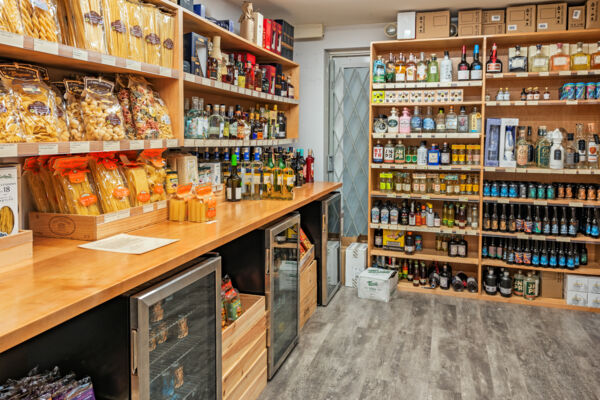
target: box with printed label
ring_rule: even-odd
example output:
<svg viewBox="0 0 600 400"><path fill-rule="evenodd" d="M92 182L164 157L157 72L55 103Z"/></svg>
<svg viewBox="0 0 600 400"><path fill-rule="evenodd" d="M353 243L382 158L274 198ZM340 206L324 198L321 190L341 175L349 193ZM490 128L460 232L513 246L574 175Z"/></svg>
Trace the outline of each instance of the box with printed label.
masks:
<svg viewBox="0 0 600 400"><path fill-rule="evenodd" d="M506 11L506 33L517 33L536 32L536 5L528 5L526 6L508 7Z"/></svg>
<svg viewBox="0 0 600 400"><path fill-rule="evenodd" d="M588 302L587 306L590 307L596 308L600 308L600 294L594 293L588 293Z"/></svg>
<svg viewBox="0 0 600 400"><path fill-rule="evenodd" d="M190 74L206 77L208 49L208 38L193 32L191 32L184 35L184 48L183 53L184 61L188 61L190 64Z"/></svg>
<svg viewBox="0 0 600 400"><path fill-rule="evenodd" d="M482 15L483 13L481 9L476 9L474 10L460 10L458 13L458 22L459 26L465 24L465 25L472 24L482 24Z"/></svg>
<svg viewBox="0 0 600 400"><path fill-rule="evenodd" d="M19 206L20 190L19 185L20 181L19 167L12 165L0 166L0 237L3 237L15 234L19 232L20 222Z"/></svg>
<svg viewBox="0 0 600 400"><path fill-rule="evenodd" d="M445 11L429 12L422 12L416 13L416 38L419 39L449 37L450 27L450 10Z"/></svg>
<svg viewBox="0 0 600 400"><path fill-rule="evenodd" d="M566 280L565 290L569 292L578 292L587 293L588 291L589 278L587 276L571 275L567 275Z"/></svg>
<svg viewBox="0 0 600 400"><path fill-rule="evenodd" d="M383 249L403 251L404 247L404 231L393 230L383 229Z"/></svg>
<svg viewBox="0 0 600 400"><path fill-rule="evenodd" d="M573 6L568 8L568 25L567 30L578 30L585 29L585 20L586 22L585 13L585 6Z"/></svg>
<svg viewBox="0 0 600 400"><path fill-rule="evenodd" d="M397 17L397 39L414 39L416 34L416 12L412 11L410 12L398 12Z"/></svg>
<svg viewBox="0 0 600 400"><path fill-rule="evenodd" d="M367 267L367 253L368 245L365 243L361 243L353 242L345 249L345 286L350 287L357 287L358 277Z"/></svg>
<svg viewBox="0 0 600 400"><path fill-rule="evenodd" d="M482 13L482 22L484 25L489 24L497 24L502 23L502 25L505 21L505 9L496 9L494 10L484 10Z"/></svg>
<svg viewBox="0 0 600 400"><path fill-rule="evenodd" d="M598 277L590 277L588 280L588 292L591 293L600 294L600 278Z"/></svg>
<svg viewBox="0 0 600 400"><path fill-rule="evenodd" d="M588 294L583 292L571 291L567 291L567 293L565 297L566 301L566 303L570 305L583 306L587 306L588 304Z"/></svg>
<svg viewBox="0 0 600 400"><path fill-rule="evenodd" d="M537 31L559 31L567 29L567 3L542 4L537 5Z"/></svg>
<svg viewBox="0 0 600 400"><path fill-rule="evenodd" d="M397 291L397 286L398 280L397 271L393 271L377 268L368 268L359 275L358 282L358 298L371 299L380 301L389 302L394 293Z"/></svg>
<svg viewBox="0 0 600 400"><path fill-rule="evenodd" d="M585 28L587 29L600 28L600 0L588 0L586 3L586 21Z"/></svg>

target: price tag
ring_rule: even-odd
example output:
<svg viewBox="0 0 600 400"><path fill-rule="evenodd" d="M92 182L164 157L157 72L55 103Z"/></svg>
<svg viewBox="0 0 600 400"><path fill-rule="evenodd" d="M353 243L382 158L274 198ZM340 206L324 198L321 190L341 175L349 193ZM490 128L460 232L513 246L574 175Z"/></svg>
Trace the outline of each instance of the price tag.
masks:
<svg viewBox="0 0 600 400"><path fill-rule="evenodd" d="M105 152L120 151L120 142L118 141L106 141L104 142L103 143L103 151Z"/></svg>
<svg viewBox="0 0 600 400"><path fill-rule="evenodd" d="M387 196L385 197L390 198L396 198L395 194L389 193L385 195Z"/></svg>
<svg viewBox="0 0 600 400"><path fill-rule="evenodd" d="M184 147L195 147L195 140L193 139L184 139Z"/></svg>
<svg viewBox="0 0 600 400"><path fill-rule="evenodd" d="M559 242L567 242L567 243L571 242L571 238L565 237L556 237L556 241Z"/></svg>
<svg viewBox="0 0 600 400"><path fill-rule="evenodd" d="M517 238L522 239L526 239L529 237L525 234L521 233L517 233Z"/></svg>
<svg viewBox="0 0 600 400"><path fill-rule="evenodd" d="M547 201L543 200L534 200L533 203L535 205L539 205L543 206L547 205Z"/></svg>
<svg viewBox="0 0 600 400"><path fill-rule="evenodd" d="M163 140L161 139L157 139L153 140L150 140L150 148L153 149L162 148L163 146Z"/></svg>
<svg viewBox="0 0 600 400"><path fill-rule="evenodd" d="M520 77L518 78L524 77L528 77L528 73L517 73L516 72L515 77Z"/></svg>
<svg viewBox="0 0 600 400"><path fill-rule="evenodd" d="M154 204L152 203L150 204L143 205L142 213L144 214L147 213L154 211Z"/></svg>
<svg viewBox="0 0 600 400"><path fill-rule="evenodd" d="M141 62L129 59L126 59L125 62L126 68L137 71L141 71Z"/></svg>
<svg viewBox="0 0 600 400"><path fill-rule="evenodd" d="M88 141L83 141L81 142L70 142L70 153L74 154L77 153L86 153L90 152L90 142Z"/></svg>
<svg viewBox="0 0 600 400"><path fill-rule="evenodd" d="M172 76L171 69L166 67L161 66L160 65L159 70L160 75L167 77L171 77Z"/></svg>
<svg viewBox="0 0 600 400"><path fill-rule="evenodd" d="M18 155L18 145L13 143L14 144L10 144L2 143L4 144L0 144L0 158L5 157L17 157Z"/></svg>
<svg viewBox="0 0 600 400"><path fill-rule="evenodd" d="M503 73L500 73L496 74L491 75L495 78L501 78L505 77L503 75Z"/></svg>
<svg viewBox="0 0 600 400"><path fill-rule="evenodd" d="M500 101L499 104L501 106L510 106L511 104L511 102L509 101Z"/></svg>
<svg viewBox="0 0 600 400"><path fill-rule="evenodd" d="M113 66L117 65L116 64L116 57L111 55L103 54L101 56L101 60L102 64Z"/></svg>
<svg viewBox="0 0 600 400"><path fill-rule="evenodd" d="M578 103L578 101L576 100L567 100L566 103L566 105L577 105Z"/></svg>
<svg viewBox="0 0 600 400"><path fill-rule="evenodd" d="M537 106L539 104L538 101L528 101L526 102L528 106Z"/></svg>
<svg viewBox="0 0 600 400"><path fill-rule="evenodd" d="M184 76L184 80L192 82L196 81L195 80L195 76L191 74L186 72Z"/></svg>
<svg viewBox="0 0 600 400"><path fill-rule="evenodd" d="M232 91L236 93L239 93L240 89L238 86L234 85L232 85L231 88Z"/></svg>
<svg viewBox="0 0 600 400"><path fill-rule="evenodd" d="M583 203L579 202L570 202L567 204L571 207L583 207Z"/></svg>
<svg viewBox="0 0 600 400"><path fill-rule="evenodd" d="M127 209L120 210L116 212L117 216L117 219L124 219L129 217L131 216L130 209L129 208Z"/></svg>
<svg viewBox="0 0 600 400"><path fill-rule="evenodd" d="M549 76L549 72L540 72L537 74L541 77Z"/></svg>
<svg viewBox="0 0 600 400"><path fill-rule="evenodd" d="M216 81L215 83L215 87L219 89L223 89L225 88L223 82L220 81Z"/></svg>
<svg viewBox="0 0 600 400"><path fill-rule="evenodd" d="M7 45L9 45L15 47L23 48L24 44L24 40L23 36L15 34L10 32L0 31L0 43Z"/></svg>
<svg viewBox="0 0 600 400"><path fill-rule="evenodd" d="M427 199L425 200L432 198L428 195L424 195L420 198L425 199Z"/></svg>
<svg viewBox="0 0 600 400"><path fill-rule="evenodd" d="M497 104L497 102L495 101L488 101L486 104L490 106L496 106Z"/></svg>
<svg viewBox="0 0 600 400"><path fill-rule="evenodd" d="M132 150L140 150L144 148L144 140L130 140L129 143L129 149Z"/></svg>
<svg viewBox="0 0 600 400"><path fill-rule="evenodd" d="M384 86L384 84L376 83L377 84L373 84L373 89L382 89Z"/></svg>
<svg viewBox="0 0 600 400"><path fill-rule="evenodd" d="M504 198L501 198L497 200L498 203L503 204L508 204L509 202L509 200Z"/></svg>
<svg viewBox="0 0 600 400"><path fill-rule="evenodd" d="M178 139L167 139L167 147L179 147L179 144Z"/></svg>
<svg viewBox="0 0 600 400"><path fill-rule="evenodd" d="M38 144L38 154L41 155L51 155L58 154L58 144L56 143L42 143Z"/></svg>
<svg viewBox="0 0 600 400"><path fill-rule="evenodd" d="M589 71L585 70L579 70L581 71L577 71L576 74L579 75L589 75Z"/></svg>
<svg viewBox="0 0 600 400"><path fill-rule="evenodd" d="M571 71L560 71L559 70L558 75L565 76L569 76L571 75Z"/></svg>
<svg viewBox="0 0 600 400"><path fill-rule="evenodd" d="M88 52L84 50L77 48L73 48L73 50L72 55L74 59L82 60L84 61L88 61Z"/></svg>
<svg viewBox="0 0 600 400"><path fill-rule="evenodd" d="M43 40L38 39L34 39L34 51L42 52L55 55L58 55L58 43L54 42L50 42Z"/></svg>
<svg viewBox="0 0 600 400"><path fill-rule="evenodd" d="M527 103L524 101L515 101L514 104L516 106L523 106Z"/></svg>
<svg viewBox="0 0 600 400"><path fill-rule="evenodd" d="M244 94L247 95L253 95L252 91L253 93L253 91L247 88L244 89Z"/></svg>
<svg viewBox="0 0 600 400"><path fill-rule="evenodd" d="M104 223L108 223L113 222L119 219L116 211L112 213L110 213L104 214Z"/></svg>
<svg viewBox="0 0 600 400"><path fill-rule="evenodd" d="M164 200L156 203L156 209L158 210L166 208L167 204L167 202L168 201Z"/></svg>

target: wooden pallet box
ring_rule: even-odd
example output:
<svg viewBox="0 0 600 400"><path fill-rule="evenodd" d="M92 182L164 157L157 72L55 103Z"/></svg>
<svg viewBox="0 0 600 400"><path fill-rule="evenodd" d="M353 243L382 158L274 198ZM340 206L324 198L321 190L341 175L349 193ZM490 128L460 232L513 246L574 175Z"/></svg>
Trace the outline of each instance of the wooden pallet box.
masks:
<svg viewBox="0 0 600 400"><path fill-rule="evenodd" d="M317 305L317 260L313 259L310 263L306 263L302 268L300 274L300 306L299 327L302 328L306 322L312 315L316 309Z"/></svg>

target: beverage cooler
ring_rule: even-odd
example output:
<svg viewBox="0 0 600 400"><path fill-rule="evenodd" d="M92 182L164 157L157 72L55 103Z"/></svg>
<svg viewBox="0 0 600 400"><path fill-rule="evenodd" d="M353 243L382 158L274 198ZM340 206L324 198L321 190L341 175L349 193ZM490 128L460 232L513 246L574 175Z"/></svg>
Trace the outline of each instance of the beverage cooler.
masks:
<svg viewBox="0 0 600 400"><path fill-rule="evenodd" d="M295 213L272 224L261 228L233 241L218 249L223 259L223 273L230 276L235 287L241 292L265 296L267 312L269 316L267 329L268 365L268 375L270 380L298 342L299 324L299 240L300 215Z"/></svg>
<svg viewBox="0 0 600 400"><path fill-rule="evenodd" d="M315 257L317 261L317 300L319 305L326 306L331 300L341 286L341 236L343 221L341 195L338 191L328 195L301 208L302 226L309 239L315 247Z"/></svg>

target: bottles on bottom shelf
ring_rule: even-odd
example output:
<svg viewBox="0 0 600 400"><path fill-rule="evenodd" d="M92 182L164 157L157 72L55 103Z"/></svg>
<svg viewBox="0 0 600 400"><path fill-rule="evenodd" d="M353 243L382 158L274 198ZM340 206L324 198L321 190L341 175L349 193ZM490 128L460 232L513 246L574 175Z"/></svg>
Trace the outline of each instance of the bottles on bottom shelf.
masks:
<svg viewBox="0 0 600 400"><path fill-rule="evenodd" d="M451 266L447 263L443 263L441 267L437 261L434 261L428 266L425 261L401 259L394 257L375 256L371 266L382 268L396 270L398 274L399 281L404 279L411 283L416 287L439 288L443 290L449 290L451 286L453 290L458 292L467 291L473 293L477 293L478 289L477 279L469 276L461 271L453 275Z"/></svg>
<svg viewBox="0 0 600 400"><path fill-rule="evenodd" d="M387 250L398 251L400 256L403 253L407 255L412 255L423 251L423 239L422 235L411 232L379 229L375 231L374 244L374 248L383 248ZM439 256L458 257L468 257L468 243L464 236L458 235L436 235L436 251L439 251ZM433 253L429 250L428 254Z"/></svg>
<svg viewBox="0 0 600 400"><path fill-rule="evenodd" d="M493 296L499 294L503 297L519 296L529 300L533 300L539 296L540 288L540 274L529 270L525 276L520 269L511 277L509 272L503 268L498 268L488 267L483 280L483 291L488 295Z"/></svg>

